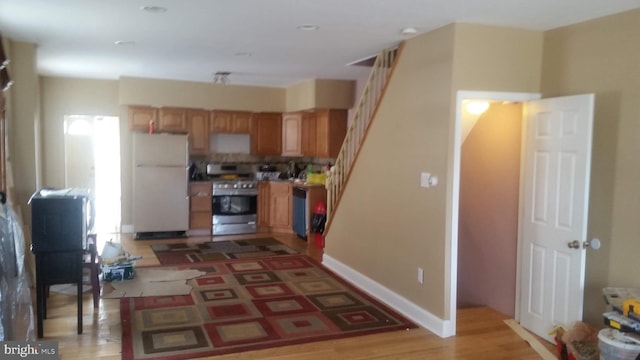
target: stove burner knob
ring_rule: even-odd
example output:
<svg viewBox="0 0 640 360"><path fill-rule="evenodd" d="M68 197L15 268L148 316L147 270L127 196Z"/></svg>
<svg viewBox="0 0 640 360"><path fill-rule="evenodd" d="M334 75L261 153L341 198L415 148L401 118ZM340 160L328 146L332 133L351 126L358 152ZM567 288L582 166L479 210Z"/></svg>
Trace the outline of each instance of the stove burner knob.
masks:
<svg viewBox="0 0 640 360"><path fill-rule="evenodd" d="M233 184L233 188L238 188L238 184Z"/></svg>
<svg viewBox="0 0 640 360"><path fill-rule="evenodd" d="M242 188L248 188L248 185L246 184L242 184Z"/></svg>

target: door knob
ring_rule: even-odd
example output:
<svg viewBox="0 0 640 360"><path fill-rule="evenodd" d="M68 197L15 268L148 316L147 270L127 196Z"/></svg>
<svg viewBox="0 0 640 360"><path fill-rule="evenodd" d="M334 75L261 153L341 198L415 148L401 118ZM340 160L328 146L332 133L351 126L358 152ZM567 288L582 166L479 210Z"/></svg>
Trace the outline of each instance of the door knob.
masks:
<svg viewBox="0 0 640 360"><path fill-rule="evenodd" d="M572 249L578 249L582 246L581 245L579 240L574 240L570 242L568 242L568 247Z"/></svg>
<svg viewBox="0 0 640 360"><path fill-rule="evenodd" d="M601 247L601 243L599 239L595 238L584 242L583 244L583 248L585 248L585 249L590 247L595 250L599 249Z"/></svg>
<svg viewBox="0 0 640 360"><path fill-rule="evenodd" d="M583 248L585 249L590 247L595 250L599 249L601 247L601 243L599 239L595 238L587 241L585 241L581 244L579 240L575 240L568 242L567 246L572 249L578 249Z"/></svg>

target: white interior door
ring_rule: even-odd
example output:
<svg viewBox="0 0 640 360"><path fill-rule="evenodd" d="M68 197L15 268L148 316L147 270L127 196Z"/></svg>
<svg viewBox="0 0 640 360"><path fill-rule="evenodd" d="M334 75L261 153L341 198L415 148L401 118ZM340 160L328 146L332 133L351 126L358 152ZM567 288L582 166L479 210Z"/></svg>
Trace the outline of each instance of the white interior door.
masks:
<svg viewBox="0 0 640 360"><path fill-rule="evenodd" d="M582 245L586 241L594 98L593 94L539 100L526 103L524 108L525 134L520 226L520 320L522 325L536 334L550 340L549 331L560 325L569 329L574 322L582 319L585 264L585 250ZM568 244L577 239L581 245L577 248L570 248Z"/></svg>

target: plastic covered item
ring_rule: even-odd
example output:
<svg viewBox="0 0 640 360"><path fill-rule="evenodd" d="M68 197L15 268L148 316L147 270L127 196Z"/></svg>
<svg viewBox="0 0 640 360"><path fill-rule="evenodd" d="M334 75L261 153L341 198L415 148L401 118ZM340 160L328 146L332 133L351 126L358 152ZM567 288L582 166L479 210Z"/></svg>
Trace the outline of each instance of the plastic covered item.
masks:
<svg viewBox="0 0 640 360"><path fill-rule="evenodd" d="M34 317L29 284L29 277L26 271L25 258L26 253L24 235L16 215L9 204L0 204L0 321L0 341L35 341L35 333Z"/></svg>
<svg viewBox="0 0 640 360"><path fill-rule="evenodd" d="M598 334L601 359L610 360L636 360L640 355L640 343L628 337L623 333L611 328L604 328Z"/></svg>

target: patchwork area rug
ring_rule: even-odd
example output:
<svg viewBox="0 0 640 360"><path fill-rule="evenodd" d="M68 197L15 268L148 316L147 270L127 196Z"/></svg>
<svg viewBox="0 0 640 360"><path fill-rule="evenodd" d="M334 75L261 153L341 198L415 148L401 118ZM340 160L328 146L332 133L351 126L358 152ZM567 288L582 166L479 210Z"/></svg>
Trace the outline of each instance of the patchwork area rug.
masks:
<svg viewBox="0 0 640 360"><path fill-rule="evenodd" d="M191 269L207 272L204 276L189 281L194 291L188 296L178 296L131 298L121 299L122 341L122 359L186 359L332 339L414 328L414 324L331 273L306 255L286 255L276 257L252 259L234 259L181 265L162 268Z"/></svg>
<svg viewBox="0 0 640 360"><path fill-rule="evenodd" d="M257 238L252 239L210 242L198 244L166 244L152 245L151 247L159 261L163 265L171 265L189 263L193 263L227 259L250 258L292 254L297 254L298 252L284 245L274 238Z"/></svg>

